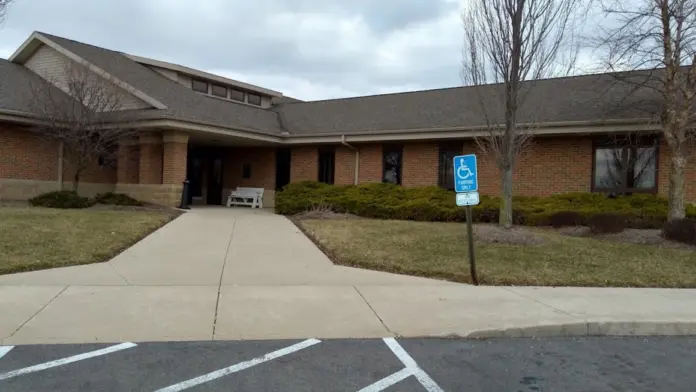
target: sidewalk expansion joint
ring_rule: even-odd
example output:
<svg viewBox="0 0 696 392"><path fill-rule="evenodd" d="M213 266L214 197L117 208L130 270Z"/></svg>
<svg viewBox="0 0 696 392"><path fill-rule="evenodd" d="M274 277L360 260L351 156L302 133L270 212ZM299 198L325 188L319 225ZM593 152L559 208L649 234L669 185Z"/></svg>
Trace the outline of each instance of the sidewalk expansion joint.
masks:
<svg viewBox="0 0 696 392"><path fill-rule="evenodd" d="M113 270L115 274L119 276L128 286L132 286L132 285L123 275L119 273L115 266L111 263L111 261L110 259L107 263ZM113 261L113 258L112 259Z"/></svg>
<svg viewBox="0 0 696 392"><path fill-rule="evenodd" d="M400 337L399 335L390 330L390 329L385 323L369 302L363 295L356 286L352 285L354 289L363 300L366 304L371 310L375 316L380 322L385 329L392 335L396 337Z"/></svg>
<svg viewBox="0 0 696 392"><path fill-rule="evenodd" d="M233 222L227 247L224 257L223 264L218 285L217 295L215 309L211 339L214 340L216 331L217 323L217 319L220 299L221 293L221 288L224 275L225 268L231 245L234 234L236 224L236 220Z"/></svg>
<svg viewBox="0 0 696 392"><path fill-rule="evenodd" d="M11 338L28 323L47 307L58 297L71 286L66 286L58 293L47 303L43 306L28 319L19 326L14 332L4 339L3 340L3 341L7 339Z"/></svg>

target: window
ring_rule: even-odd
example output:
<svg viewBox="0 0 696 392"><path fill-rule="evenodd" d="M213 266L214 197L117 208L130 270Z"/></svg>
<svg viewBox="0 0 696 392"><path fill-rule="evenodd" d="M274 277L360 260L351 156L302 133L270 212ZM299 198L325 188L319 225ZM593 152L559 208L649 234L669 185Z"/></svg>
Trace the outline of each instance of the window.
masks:
<svg viewBox="0 0 696 392"><path fill-rule="evenodd" d="M319 151L318 177L318 181L329 184L334 184L335 151L336 150L332 147L328 148L320 148Z"/></svg>
<svg viewBox="0 0 696 392"><path fill-rule="evenodd" d="M234 89L230 89L230 99L242 102L244 102L244 93L245 92Z"/></svg>
<svg viewBox="0 0 696 392"><path fill-rule="evenodd" d="M208 83L206 82L201 80L193 79L192 82L192 90L204 93L208 93Z"/></svg>
<svg viewBox="0 0 696 392"><path fill-rule="evenodd" d="M402 163L403 147L399 145L383 145L383 182L400 185L401 183Z"/></svg>
<svg viewBox="0 0 696 392"><path fill-rule="evenodd" d="M439 150L438 186L450 190L454 190L454 176L453 169L454 157L462 154L463 147L461 143L457 142L440 145Z"/></svg>
<svg viewBox="0 0 696 392"><path fill-rule="evenodd" d="M262 99L260 95L255 94L247 93L247 102L250 104L260 106L262 101Z"/></svg>
<svg viewBox="0 0 696 392"><path fill-rule="evenodd" d="M657 142L638 144L634 143L630 145L614 144L597 144L594 151L593 186L593 191L623 194L628 194L638 192L655 192L657 183Z"/></svg>
<svg viewBox="0 0 696 392"><path fill-rule="evenodd" d="M242 165L242 178L247 179L251 178L251 164L247 163L246 163Z"/></svg>
<svg viewBox="0 0 696 392"><path fill-rule="evenodd" d="M212 85L212 95L220 97L227 98L227 88L223 86L216 85Z"/></svg>

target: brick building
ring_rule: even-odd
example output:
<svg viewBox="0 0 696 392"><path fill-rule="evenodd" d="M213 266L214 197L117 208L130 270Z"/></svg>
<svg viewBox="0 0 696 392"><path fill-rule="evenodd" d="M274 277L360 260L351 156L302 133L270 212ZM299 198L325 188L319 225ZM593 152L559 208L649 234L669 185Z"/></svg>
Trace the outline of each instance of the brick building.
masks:
<svg viewBox="0 0 696 392"><path fill-rule="evenodd" d="M275 191L291 181L312 180L343 184L390 181L406 186L438 185L450 189L452 156L464 153L479 153L480 191L484 194L499 194L500 179L493 157L479 152L474 138L485 135L486 120L480 105L482 96L494 108L494 97L500 86L465 87L307 102L285 97L282 93L170 63L121 53L42 33L35 33L7 60L0 60L0 199L26 199L43 192L70 187L72 172L65 159L63 146L40 138L28 130L39 122L29 86L43 83L68 98L64 70L77 62L111 83L125 98L120 107L138 136L119 142L116 162L97 160L82 177L79 192L87 195L108 191L123 192L143 200L170 205L178 204L184 179L190 180L193 204L222 204L230 190L240 185L266 188L264 205L272 206ZM667 194L670 150L656 135L660 126L653 120L660 107L653 91L620 84L612 75L592 75L526 82L525 88L533 85L520 112L524 123L533 123L534 140L519 158L514 175L514 192L519 195L546 195L573 191L644 192ZM687 170L686 199L696 202L696 165L691 161ZM641 142L625 143L639 133Z"/></svg>

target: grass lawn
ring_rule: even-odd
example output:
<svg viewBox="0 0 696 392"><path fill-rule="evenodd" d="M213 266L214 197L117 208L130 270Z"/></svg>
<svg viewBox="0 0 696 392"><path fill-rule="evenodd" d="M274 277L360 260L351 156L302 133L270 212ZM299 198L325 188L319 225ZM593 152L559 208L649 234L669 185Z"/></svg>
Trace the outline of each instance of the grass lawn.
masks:
<svg viewBox="0 0 696 392"><path fill-rule="evenodd" d="M515 245L487 243L475 243L479 283L491 285L595 286L670 287L696 287L696 251L614 242L567 236L543 229L532 229L545 241L540 245ZM469 282L469 267L467 255L466 226L460 223L437 223L402 221L358 220L303 220L298 223L337 263L378 270L430 277L437 277L460 282Z"/></svg>
<svg viewBox="0 0 696 392"><path fill-rule="evenodd" d="M107 260L172 219L173 214L160 211L109 211L85 209L81 210L66 210L43 208L0 208L0 274L99 262Z"/></svg>

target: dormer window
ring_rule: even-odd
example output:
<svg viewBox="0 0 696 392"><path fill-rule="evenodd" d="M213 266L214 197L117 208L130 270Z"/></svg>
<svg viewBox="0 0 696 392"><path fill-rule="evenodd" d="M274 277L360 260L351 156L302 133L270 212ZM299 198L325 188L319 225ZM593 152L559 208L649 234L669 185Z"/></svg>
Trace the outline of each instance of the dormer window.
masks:
<svg viewBox="0 0 696 392"><path fill-rule="evenodd" d="M227 98L227 88L223 86L213 84L212 87L212 95L219 97L226 98Z"/></svg>
<svg viewBox="0 0 696 392"><path fill-rule="evenodd" d="M204 81L195 79L193 79L192 82L192 89L195 91L204 93L208 94L208 83Z"/></svg>
<svg viewBox="0 0 696 392"><path fill-rule="evenodd" d="M239 90L234 89L230 89L230 99L241 102L244 102L244 92Z"/></svg>
<svg viewBox="0 0 696 392"><path fill-rule="evenodd" d="M247 103L258 106L261 106L262 101L262 97L260 95L249 93L247 93Z"/></svg>
<svg viewBox="0 0 696 392"><path fill-rule="evenodd" d="M260 94L249 92L230 86L226 86L222 84L216 84L216 82L208 81L201 79L191 78L191 87L194 91L214 97L245 103L256 106L262 106L263 98Z"/></svg>

